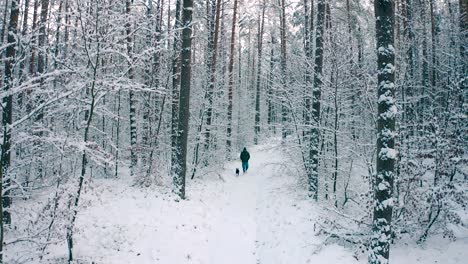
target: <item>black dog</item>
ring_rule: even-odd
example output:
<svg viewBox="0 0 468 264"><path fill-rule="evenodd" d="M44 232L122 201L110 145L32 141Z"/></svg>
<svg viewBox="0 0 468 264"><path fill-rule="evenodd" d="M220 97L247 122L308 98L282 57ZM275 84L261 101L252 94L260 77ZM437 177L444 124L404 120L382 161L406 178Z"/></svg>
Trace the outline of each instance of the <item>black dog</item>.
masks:
<svg viewBox="0 0 468 264"><path fill-rule="evenodd" d="M236 168L236 176L239 176L240 171L238 170L240 169Z"/></svg>

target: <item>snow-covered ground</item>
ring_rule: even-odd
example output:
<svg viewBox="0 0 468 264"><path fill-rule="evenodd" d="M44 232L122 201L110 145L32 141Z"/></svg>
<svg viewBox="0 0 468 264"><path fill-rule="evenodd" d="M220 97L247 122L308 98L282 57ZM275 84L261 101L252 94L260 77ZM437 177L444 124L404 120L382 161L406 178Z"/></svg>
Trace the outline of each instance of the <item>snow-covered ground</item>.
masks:
<svg viewBox="0 0 468 264"><path fill-rule="evenodd" d="M91 191L86 192L83 199L89 201L87 207L81 209L78 216L74 255L82 263L117 264L121 263L150 264L158 263L171 264L198 263L203 264L300 264L304 263L329 264L351 264L368 262L365 255L355 255L353 251L336 244L322 244L325 238L318 234L316 224L322 211L307 199L304 188L299 186L296 174L289 165L280 147L272 144L250 149L251 159L249 173L235 177L235 168L240 166L239 162L227 163L219 174L200 175L201 179L187 180L188 200L178 201L169 189L161 187L148 188L130 187L128 180L96 180L91 183ZM468 257L468 237L451 243L447 240L431 239L422 247L415 244L402 242L392 248L391 255L392 263L404 264L417 263L443 263L448 264L463 263ZM66 258L66 243L49 247L49 260Z"/></svg>

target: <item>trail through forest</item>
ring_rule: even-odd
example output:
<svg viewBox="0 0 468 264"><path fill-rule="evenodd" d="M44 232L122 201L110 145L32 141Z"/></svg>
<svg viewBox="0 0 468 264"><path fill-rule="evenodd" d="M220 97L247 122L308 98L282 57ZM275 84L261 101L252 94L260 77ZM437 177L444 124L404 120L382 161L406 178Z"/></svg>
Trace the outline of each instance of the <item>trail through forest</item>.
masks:
<svg viewBox="0 0 468 264"><path fill-rule="evenodd" d="M235 177L235 167L240 168L240 161L224 163L223 170L202 171L194 180L188 180L187 185L189 195L186 200L179 201L169 188L161 187L144 188L132 186L129 175L121 175L119 180L107 180L101 179L90 182L84 194L84 203L77 222L76 255L78 260L87 263L145 263L183 264L187 263L212 264L282 264L290 263L349 264L366 263L366 255L358 254L332 241L324 242L328 237L319 232L324 211L307 198L307 192L298 180L296 167L290 164L290 158L281 145L272 143L249 149L251 156L249 172ZM460 263L467 241L462 239L454 243L432 243L431 239L425 248L419 248L415 245L395 247L392 253L396 263L435 263L440 260L446 263ZM66 244L61 243L49 246L49 253L42 263L62 263L66 256Z"/></svg>
<svg viewBox="0 0 468 264"><path fill-rule="evenodd" d="M142 190L122 181L117 185L111 182L97 181L90 185L100 185L98 195L93 191L87 191L86 198L89 207L83 211L78 219L79 234L76 245L77 257L81 259L101 263L208 263L218 264L243 263L357 263L352 257L352 253L339 246L335 246L322 250L319 245L324 240L315 234L314 227L315 215L312 203L302 196L307 194L298 185L296 174L288 165L280 147L273 145L264 145L249 150L251 154L250 167L247 173L235 177L235 167L241 168L240 161L230 162L224 165L224 171L214 172L198 176L204 178L188 182L189 197L186 201L174 202L175 197L157 190ZM63 244L55 250L60 255L66 252Z"/></svg>

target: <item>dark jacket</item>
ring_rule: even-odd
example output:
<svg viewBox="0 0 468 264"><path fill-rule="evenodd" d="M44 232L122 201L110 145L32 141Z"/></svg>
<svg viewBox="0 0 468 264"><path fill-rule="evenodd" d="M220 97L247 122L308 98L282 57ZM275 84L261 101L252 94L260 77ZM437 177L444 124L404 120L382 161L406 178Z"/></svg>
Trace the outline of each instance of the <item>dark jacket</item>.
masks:
<svg viewBox="0 0 468 264"><path fill-rule="evenodd" d="M249 158L250 160L250 155L248 151L244 148L244 149L241 153L240 158L242 162L248 162Z"/></svg>

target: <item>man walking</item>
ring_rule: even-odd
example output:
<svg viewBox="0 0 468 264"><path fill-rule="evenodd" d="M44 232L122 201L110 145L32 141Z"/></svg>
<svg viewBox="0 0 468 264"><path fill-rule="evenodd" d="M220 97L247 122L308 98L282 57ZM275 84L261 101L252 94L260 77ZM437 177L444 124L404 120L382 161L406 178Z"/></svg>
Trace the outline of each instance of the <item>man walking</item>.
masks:
<svg viewBox="0 0 468 264"><path fill-rule="evenodd" d="M240 155L240 158L242 162L242 167L244 174L248 169L248 162L250 158L250 154L249 153L246 149L245 146L244 148Z"/></svg>

